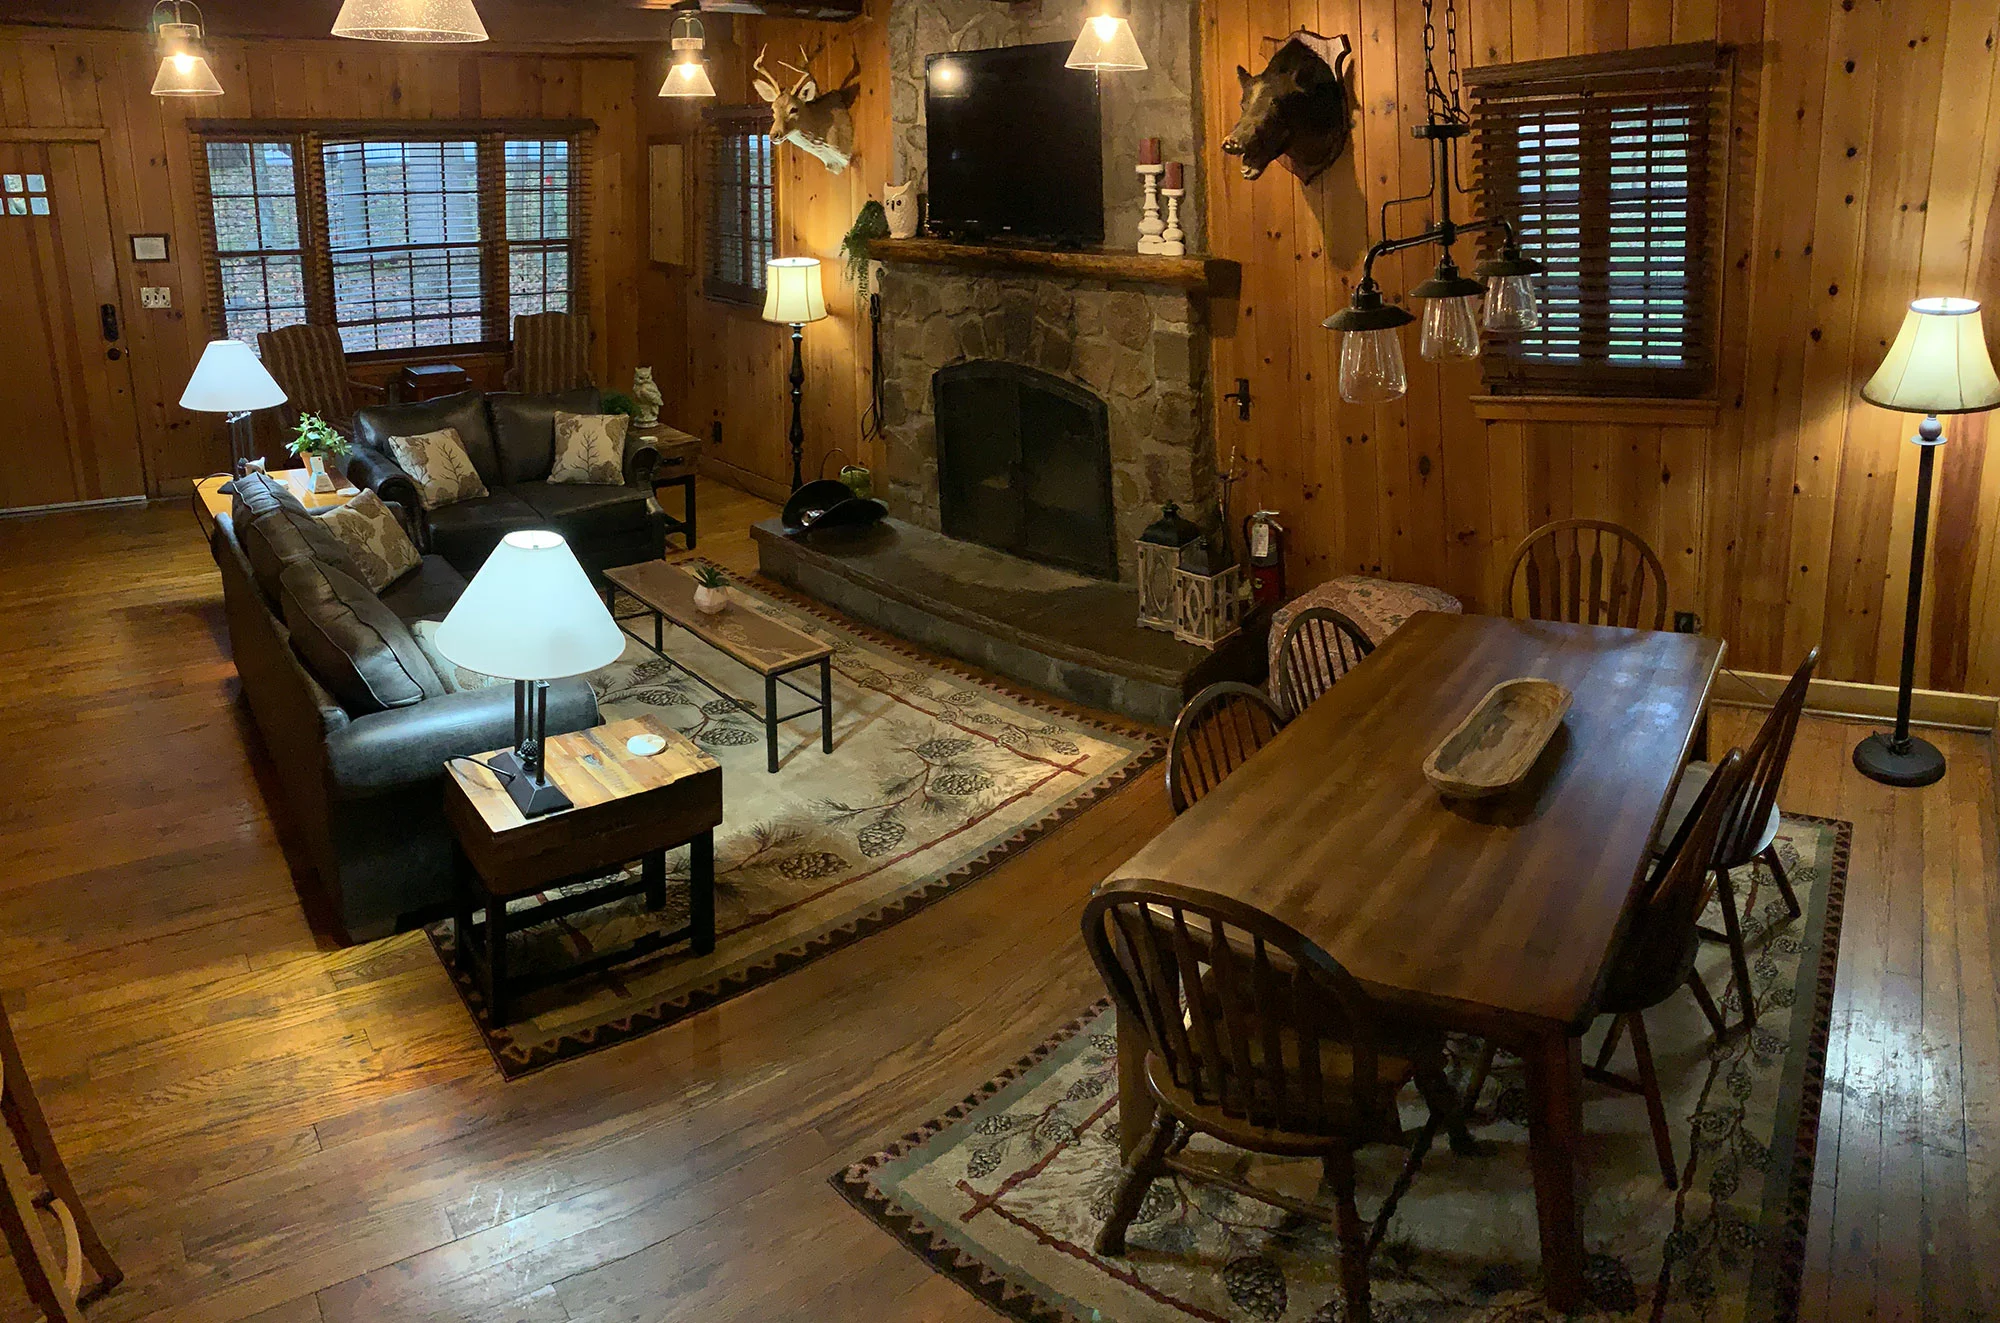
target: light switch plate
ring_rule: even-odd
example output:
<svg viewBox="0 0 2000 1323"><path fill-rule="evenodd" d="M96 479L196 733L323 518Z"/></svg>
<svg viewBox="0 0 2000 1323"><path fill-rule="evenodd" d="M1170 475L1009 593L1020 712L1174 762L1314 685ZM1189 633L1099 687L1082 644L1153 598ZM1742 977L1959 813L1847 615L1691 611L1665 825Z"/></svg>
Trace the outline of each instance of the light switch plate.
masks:
<svg viewBox="0 0 2000 1323"><path fill-rule="evenodd" d="M142 287L140 292L142 307L150 309L164 309L172 307L172 290L168 287Z"/></svg>

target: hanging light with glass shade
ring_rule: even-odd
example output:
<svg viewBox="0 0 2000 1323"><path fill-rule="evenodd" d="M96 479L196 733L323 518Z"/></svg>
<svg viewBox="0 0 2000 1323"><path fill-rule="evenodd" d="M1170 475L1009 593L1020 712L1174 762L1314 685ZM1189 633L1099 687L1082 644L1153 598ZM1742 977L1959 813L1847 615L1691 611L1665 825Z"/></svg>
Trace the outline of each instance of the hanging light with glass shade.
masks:
<svg viewBox="0 0 2000 1323"><path fill-rule="evenodd" d="M211 68L203 50L203 29L200 8L191 0L160 0L153 10L152 26L160 43L162 58L151 92L157 96L211 96L223 94L224 90ZM186 21L185 10L193 10L194 22Z"/></svg>
<svg viewBox="0 0 2000 1323"><path fill-rule="evenodd" d="M1066 67L1103 72L1145 71L1148 66L1127 18L1113 11L1119 0L1103 0L1103 9L1097 14L1086 19L1083 28L1066 61Z"/></svg>
<svg viewBox="0 0 2000 1323"><path fill-rule="evenodd" d="M426 43L463 43L487 41L487 32L472 0L344 0L332 28L332 35L359 40Z"/></svg>
<svg viewBox="0 0 2000 1323"><path fill-rule="evenodd" d="M705 31L699 18L690 12L683 12L676 17L672 32L673 61L659 91L661 97L686 98L714 98L716 92L705 66L703 55L705 44Z"/></svg>
<svg viewBox="0 0 2000 1323"><path fill-rule="evenodd" d="M1470 133L1470 119L1461 104L1455 0L1445 0L1446 75L1441 82L1432 57L1438 43L1431 0L1424 0L1426 120L1410 132L1432 144L1429 188L1422 194L1383 202L1378 226L1384 238L1369 249L1349 306L1322 324L1342 334L1339 388L1345 402L1377 404L1400 398L1408 387L1399 329L1417 319L1407 310L1386 302L1372 272L1376 261L1386 255L1431 244L1443 249L1432 276L1410 292L1424 302L1419 354L1431 362L1469 361L1481 354L1481 334L1521 334L1539 326L1540 313L1533 279L1542 266L1520 253L1511 223L1500 217L1458 223L1451 215L1452 194L1467 192L1458 182L1457 143ZM1460 236L1493 231L1502 238L1498 256L1480 262L1471 277L1463 275L1451 252ZM1438 220L1419 234L1388 238L1390 207L1434 201Z"/></svg>

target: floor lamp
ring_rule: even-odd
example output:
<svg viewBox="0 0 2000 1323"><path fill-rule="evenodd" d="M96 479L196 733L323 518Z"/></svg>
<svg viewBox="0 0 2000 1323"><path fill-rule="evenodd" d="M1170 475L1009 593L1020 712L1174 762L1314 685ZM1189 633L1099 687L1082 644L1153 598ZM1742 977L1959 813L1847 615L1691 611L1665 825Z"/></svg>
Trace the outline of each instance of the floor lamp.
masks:
<svg viewBox="0 0 2000 1323"><path fill-rule="evenodd" d="M775 258L767 264L767 294L762 316L768 322L791 325L792 363L789 377L792 409L789 440L792 463L792 491L804 485L803 470L804 431L802 420L802 396L805 377L802 353L803 325L827 317L818 258Z"/></svg>
<svg viewBox="0 0 2000 1323"><path fill-rule="evenodd" d="M1922 298L1911 303L1901 330L1880 367L1861 390L1862 398L1880 407L1925 415L1912 442L1921 447L1897 717L1893 733L1871 735L1854 748L1853 763L1867 777L1889 785L1912 787L1931 785L1943 777L1946 762L1937 747L1909 732L1935 454L1944 439L1940 415L1982 412L2000 406L2000 385L1987 350L1977 301L1963 298Z"/></svg>
<svg viewBox="0 0 2000 1323"><path fill-rule="evenodd" d="M233 476L242 476L256 456L251 430L251 413L283 404L288 398L246 342L225 339L209 342L179 402L185 410L226 414L230 432Z"/></svg>

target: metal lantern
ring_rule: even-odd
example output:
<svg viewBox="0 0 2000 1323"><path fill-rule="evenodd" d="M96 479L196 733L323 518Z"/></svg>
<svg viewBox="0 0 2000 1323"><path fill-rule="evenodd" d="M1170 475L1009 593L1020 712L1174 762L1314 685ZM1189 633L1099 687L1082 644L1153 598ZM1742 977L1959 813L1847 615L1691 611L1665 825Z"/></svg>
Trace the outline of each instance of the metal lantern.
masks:
<svg viewBox="0 0 2000 1323"><path fill-rule="evenodd" d="M1175 573L1175 638L1181 642L1211 649L1240 628L1246 609L1246 575L1230 547L1226 528L1218 528L1215 534L1184 549Z"/></svg>
<svg viewBox="0 0 2000 1323"><path fill-rule="evenodd" d="M1145 529L1138 541L1139 605L1138 622L1142 627L1177 633L1177 595L1176 578L1184 553L1202 541L1201 529L1180 515L1177 505L1168 502L1163 508L1161 517Z"/></svg>

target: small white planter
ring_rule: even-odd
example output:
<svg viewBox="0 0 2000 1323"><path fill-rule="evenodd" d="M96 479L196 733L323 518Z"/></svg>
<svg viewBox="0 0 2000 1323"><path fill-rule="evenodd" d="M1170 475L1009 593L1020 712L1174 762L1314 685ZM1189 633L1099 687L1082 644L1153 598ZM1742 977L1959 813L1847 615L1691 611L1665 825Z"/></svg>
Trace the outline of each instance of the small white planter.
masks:
<svg viewBox="0 0 2000 1323"><path fill-rule="evenodd" d="M710 615L721 613L728 607L727 589L720 587L697 586L694 592L694 604L697 610Z"/></svg>
<svg viewBox="0 0 2000 1323"><path fill-rule="evenodd" d="M314 453L307 456L307 467L310 477L310 489L316 493L330 493L335 491L335 483L327 469L324 456Z"/></svg>

